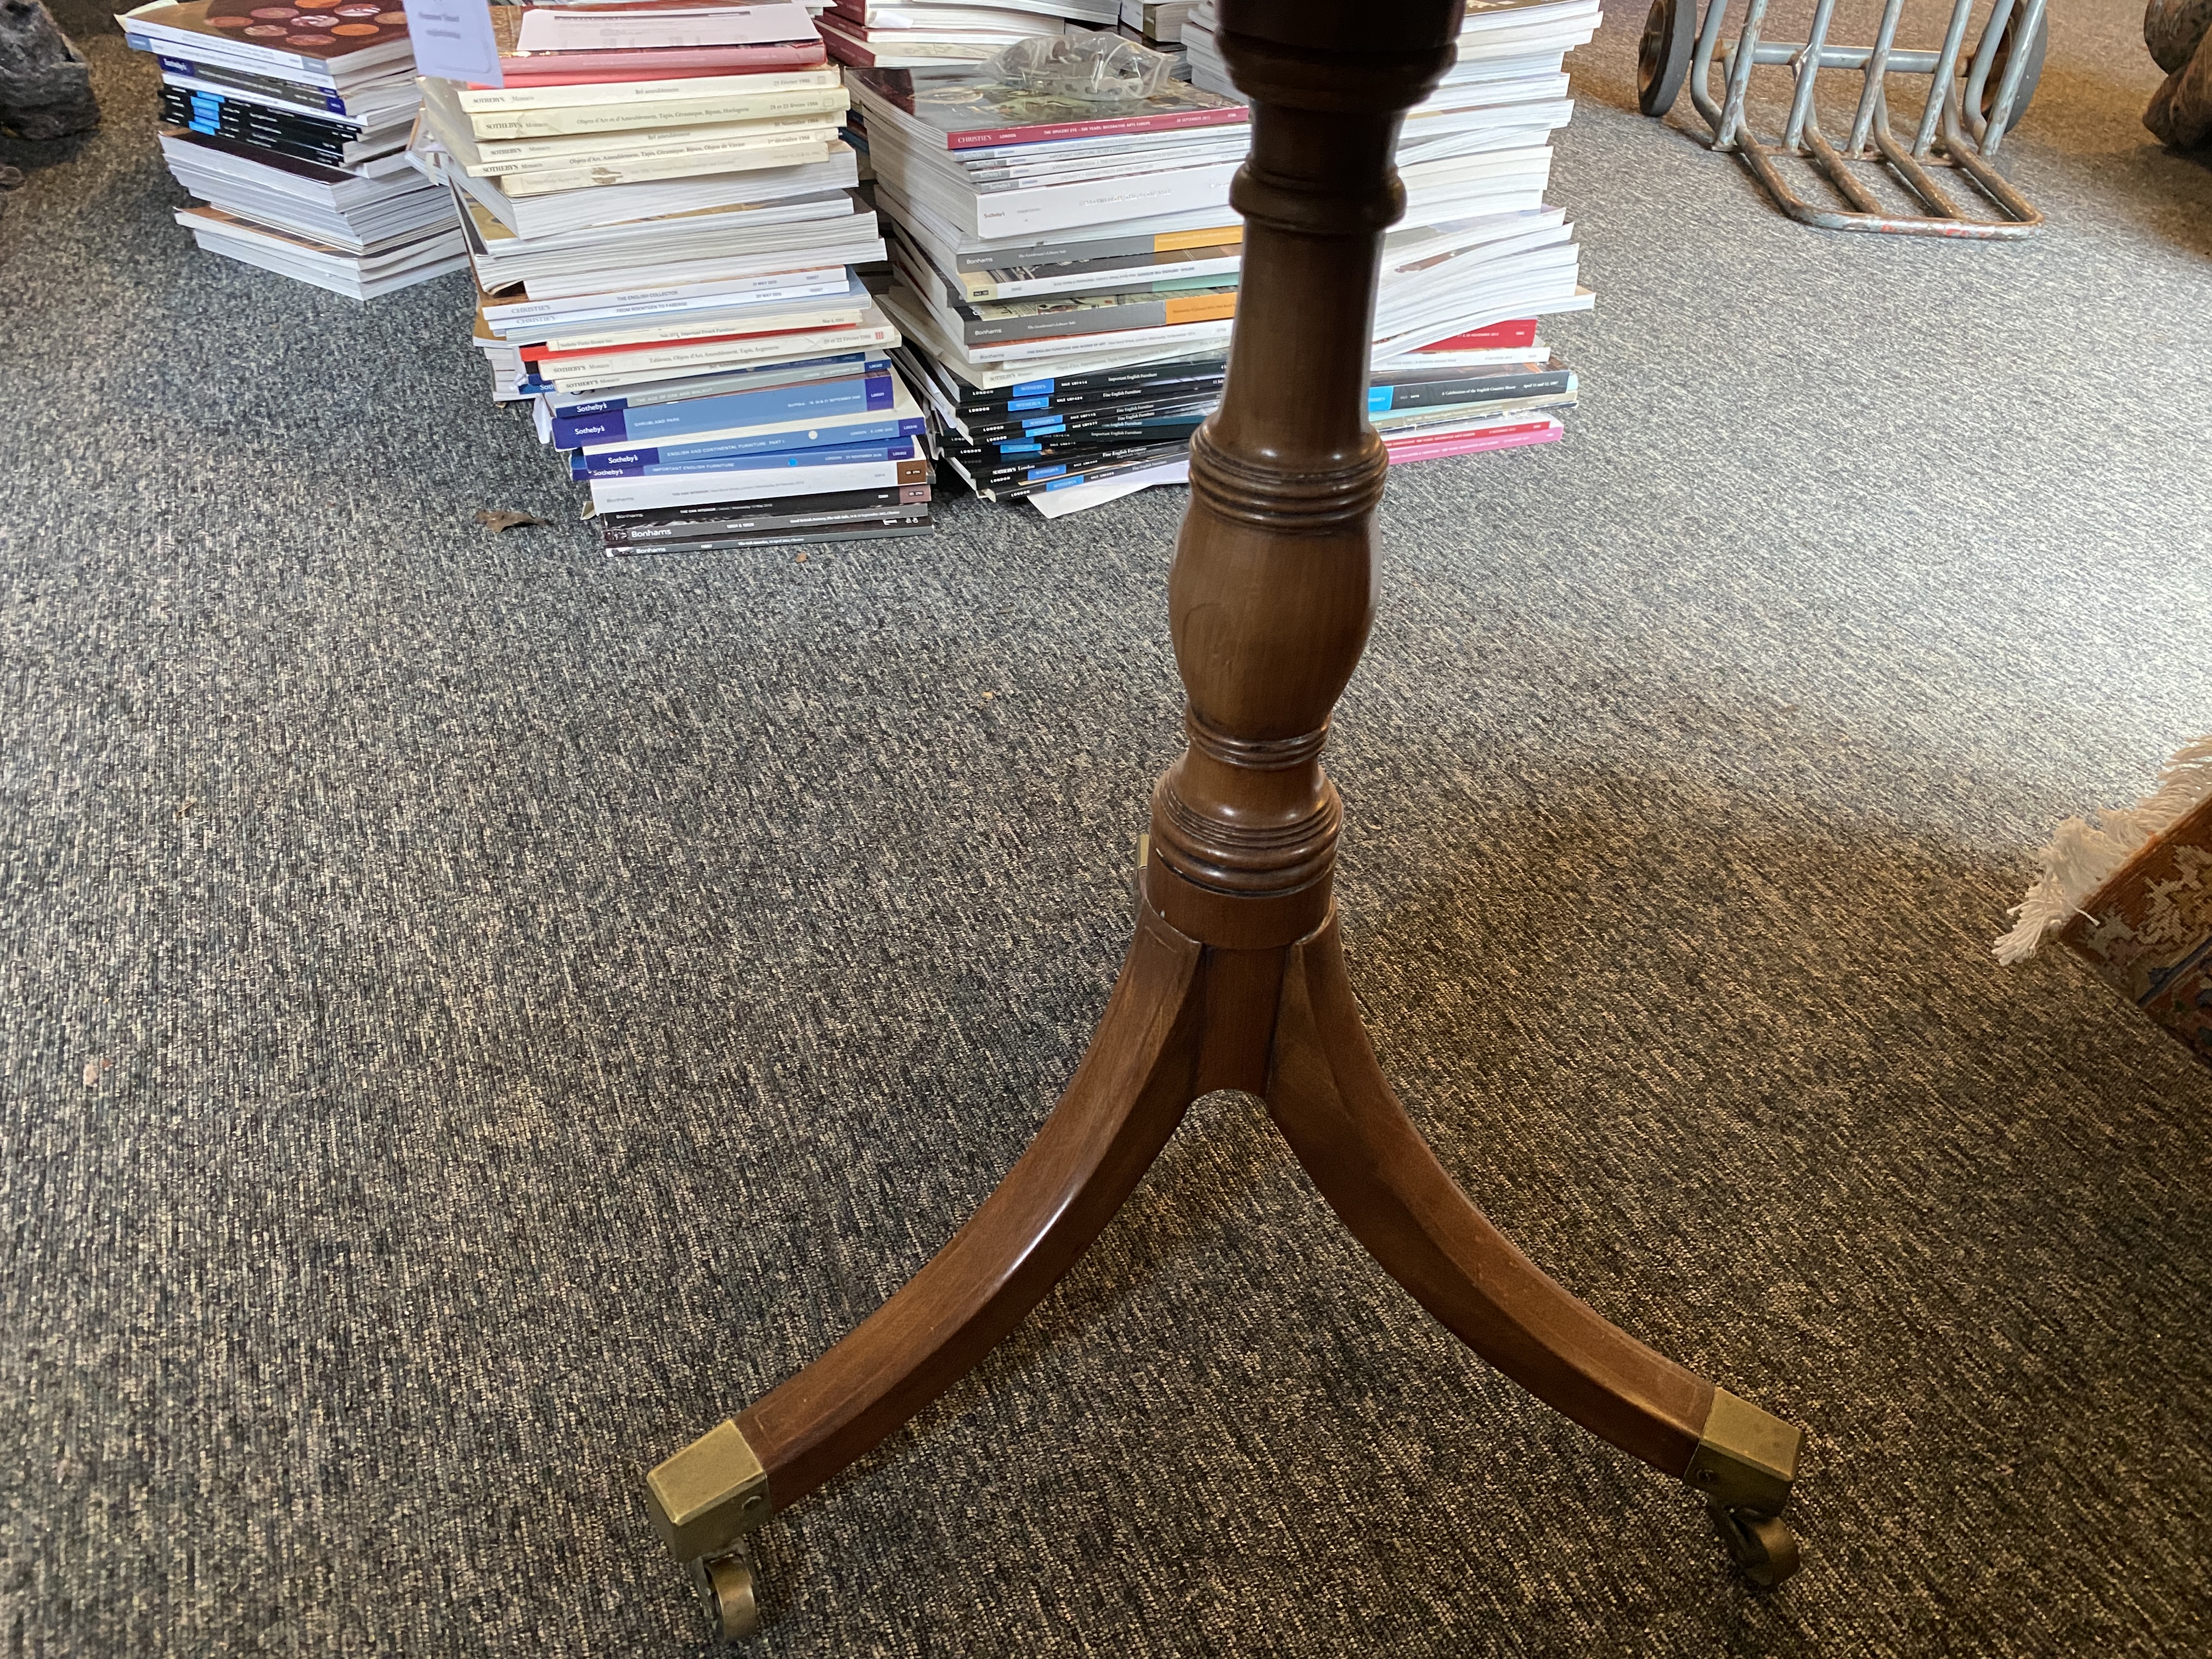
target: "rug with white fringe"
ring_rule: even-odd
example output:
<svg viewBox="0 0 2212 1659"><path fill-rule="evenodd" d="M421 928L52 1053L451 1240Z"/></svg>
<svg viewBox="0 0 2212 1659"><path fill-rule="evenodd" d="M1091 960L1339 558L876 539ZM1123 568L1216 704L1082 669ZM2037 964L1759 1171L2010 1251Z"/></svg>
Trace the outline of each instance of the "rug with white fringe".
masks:
<svg viewBox="0 0 2212 1659"><path fill-rule="evenodd" d="M2165 765L2154 790L2135 807L2105 810L2094 823L2079 817L2063 821L2039 857L2042 874L2015 912L2016 924L1994 947L2001 963L2023 961L2054 934L2124 995L2191 1048L2199 1059L2212 1065L2212 736L2184 747Z"/></svg>

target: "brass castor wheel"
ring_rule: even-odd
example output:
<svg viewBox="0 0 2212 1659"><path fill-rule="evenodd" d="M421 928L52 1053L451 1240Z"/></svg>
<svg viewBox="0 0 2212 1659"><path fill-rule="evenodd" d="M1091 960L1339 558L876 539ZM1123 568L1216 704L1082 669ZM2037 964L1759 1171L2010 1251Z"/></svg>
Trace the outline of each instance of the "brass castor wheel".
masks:
<svg viewBox="0 0 2212 1659"><path fill-rule="evenodd" d="M1708 1508L1733 1560L1747 1580L1760 1588L1773 1588L1796 1573L1802 1565L1798 1543L1790 1528L1778 1516L1761 1516L1716 1504Z"/></svg>
<svg viewBox="0 0 2212 1659"><path fill-rule="evenodd" d="M755 1577L747 1552L741 1544L732 1552L718 1557L693 1561L690 1571L712 1630L726 1642L733 1643L757 1632L760 1621Z"/></svg>

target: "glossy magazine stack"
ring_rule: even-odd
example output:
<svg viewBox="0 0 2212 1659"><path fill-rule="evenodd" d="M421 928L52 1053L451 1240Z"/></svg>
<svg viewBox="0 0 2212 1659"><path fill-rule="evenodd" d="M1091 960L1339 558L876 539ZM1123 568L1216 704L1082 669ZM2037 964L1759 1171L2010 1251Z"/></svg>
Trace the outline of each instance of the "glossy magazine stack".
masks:
<svg viewBox="0 0 2212 1659"><path fill-rule="evenodd" d="M1561 416L1577 397L1576 378L1552 354L1538 331L1540 318L1589 308L1594 296L1578 284L1578 249L1563 210L1546 204L1553 135L1572 115L1564 54L1590 40L1601 19L1600 0L1468 0L1455 64L1434 93L1406 116L1395 157L1408 208L1386 240L1378 290L1370 415L1396 462L1550 441L1564 435ZM1234 92L1215 42L1212 0L1200 0L1182 28L1194 85Z"/></svg>
<svg viewBox="0 0 2212 1659"><path fill-rule="evenodd" d="M427 79L414 155L459 205L478 290L474 333L498 398L529 401L539 433L583 489L609 552L737 550L744 547L914 536L931 529L931 466L922 409L889 356L902 339L852 269L884 258L876 216L858 198L855 153L838 137L848 97L806 10L793 4L503 9L494 13L504 84L494 88Z"/></svg>
<svg viewBox="0 0 2212 1659"><path fill-rule="evenodd" d="M868 152L897 282L884 299L931 410L950 471L985 497L1029 500L1050 517L1186 476L1184 446L1218 398L1237 295L1243 227L1228 204L1228 186L1249 146L1248 117L1212 45L1209 5L1188 10L1132 6L1142 26L1173 31L1188 51L1189 84L1166 79L1125 103L1054 98L998 69L850 72L856 125ZM1432 96L1408 116L1397 155L1409 208L1386 240L1377 301L1369 410L1395 464L1556 441L1578 386L1540 335L1540 318L1588 307L1571 225L1545 201L1552 135L1571 114L1561 58L1596 28L1599 0L1541 0L1514 7L1476 1L1464 26L1458 64Z"/></svg>
<svg viewBox="0 0 2212 1659"><path fill-rule="evenodd" d="M859 71L848 73L896 276L881 303L907 337L905 356L930 406L950 471L988 499L1064 499L1084 486L1177 463L1195 426L1218 399L1237 289L1243 226L1228 204L1228 185L1248 145L1248 112L1238 101L1167 79L1142 97L1102 103L1045 92L982 71Z"/></svg>
<svg viewBox="0 0 2212 1659"><path fill-rule="evenodd" d="M176 214L204 248L363 301L461 268L465 257L452 200L410 167L404 151L417 100L405 15L395 0L301 0L275 5L251 0L159 0L118 17L130 46L155 57L161 71L160 142L174 178L199 201Z"/></svg>

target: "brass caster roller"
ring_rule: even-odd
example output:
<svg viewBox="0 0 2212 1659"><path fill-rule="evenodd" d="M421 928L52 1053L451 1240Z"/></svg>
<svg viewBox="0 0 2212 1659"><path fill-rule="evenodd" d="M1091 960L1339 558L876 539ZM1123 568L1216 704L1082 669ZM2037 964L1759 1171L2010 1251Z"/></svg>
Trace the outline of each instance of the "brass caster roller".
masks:
<svg viewBox="0 0 2212 1659"><path fill-rule="evenodd" d="M647 1486L653 1519L672 1555L687 1566L712 1628L726 1643L754 1635L761 1623L755 1576L744 1534L763 1523L772 1513L765 1469L733 1419L725 1421L647 1473Z"/></svg>
<svg viewBox="0 0 2212 1659"><path fill-rule="evenodd" d="M755 1577L747 1551L742 1544L728 1553L692 1562L691 1574L712 1630L726 1642L733 1644L757 1632L761 1624Z"/></svg>
<svg viewBox="0 0 2212 1659"><path fill-rule="evenodd" d="M1762 1516L1712 1504L1709 1510L1733 1559L1747 1581L1762 1589L1772 1589L1796 1573L1802 1565L1798 1542L1790 1528L1778 1516Z"/></svg>
<svg viewBox="0 0 2212 1659"><path fill-rule="evenodd" d="M1796 1536L1779 1517L1791 1494L1802 1437L1801 1429L1722 1389L1716 1389L1701 1439L1682 1478L1702 1496L1735 1563L1748 1582L1761 1588L1773 1588L1794 1574L1802 1564Z"/></svg>

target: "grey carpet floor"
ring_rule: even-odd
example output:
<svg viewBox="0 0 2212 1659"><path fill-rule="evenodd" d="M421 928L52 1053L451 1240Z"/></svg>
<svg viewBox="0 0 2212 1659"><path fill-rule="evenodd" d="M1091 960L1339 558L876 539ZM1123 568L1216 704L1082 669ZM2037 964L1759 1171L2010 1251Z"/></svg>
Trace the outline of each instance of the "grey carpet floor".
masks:
<svg viewBox="0 0 2212 1659"><path fill-rule="evenodd" d="M1771 1596L1739 1588L1687 1496L1547 1414L1442 1335L1342 1235L1248 1098L1205 1101L1092 1257L974 1378L763 1537L769 1655L2178 1655L2207 1650L2212 1492L2212 1079L2063 957L2000 973L1986 949L2052 820L2141 792L2165 750L2212 726L2212 173L2158 151L2135 120L2154 81L2129 4L2064 0L2038 106L2009 165L2051 229L2010 249L1823 237L1783 221L1731 161L1632 112L1633 14L1585 52L1555 189L1582 223L1598 313L1550 330L1586 392L1563 446L1401 470L1389 484L1385 602L1332 750L1353 818L1340 896L1382 1057L1447 1163L1524 1246L1613 1318L1808 1427L1802 1579ZM694 1654L702 1631L640 1508L640 1469L804 1364L926 1260L1007 1166L1073 1066L1124 940L1130 841L1178 732L1162 585L1181 500L1157 492L1065 525L957 501L927 543L641 562L602 557L522 420L489 405L455 278L363 307L194 252L152 143L149 70L75 0L110 117L89 142L0 150L33 170L0 240L0 1650L12 1656ZM556 520L494 538L470 520L487 505Z"/></svg>

